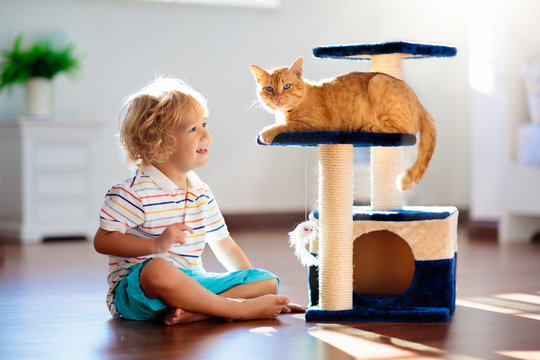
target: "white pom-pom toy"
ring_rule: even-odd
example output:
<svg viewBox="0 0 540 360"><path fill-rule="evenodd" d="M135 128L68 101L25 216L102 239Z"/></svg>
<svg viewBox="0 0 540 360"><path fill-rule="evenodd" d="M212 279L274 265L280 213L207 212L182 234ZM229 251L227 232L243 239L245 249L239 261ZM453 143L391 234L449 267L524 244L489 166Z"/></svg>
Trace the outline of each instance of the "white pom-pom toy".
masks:
<svg viewBox="0 0 540 360"><path fill-rule="evenodd" d="M316 223L312 221L306 221L297 225L294 230L289 233L289 242L291 247L294 247L295 251L295 254L304 266L318 266L318 259L306 250L306 245L310 245L308 244L317 237L317 229L318 227Z"/></svg>

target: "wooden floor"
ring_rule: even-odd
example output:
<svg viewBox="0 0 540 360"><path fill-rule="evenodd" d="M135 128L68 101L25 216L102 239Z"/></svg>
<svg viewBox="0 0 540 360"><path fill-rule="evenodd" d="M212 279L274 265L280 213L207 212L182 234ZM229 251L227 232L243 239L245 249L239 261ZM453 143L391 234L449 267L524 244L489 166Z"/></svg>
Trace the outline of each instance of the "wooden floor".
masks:
<svg viewBox="0 0 540 360"><path fill-rule="evenodd" d="M364 323L324 324L306 323L300 315L283 315L274 320L235 322L214 320L172 327L152 323L111 319L105 306L107 261L105 257L95 253L90 242L71 240L32 246L4 245L0 248L0 312L0 359L238 359L403 359L426 358L477 359L540 359L540 244L499 245L492 239L470 238L462 228L459 235L458 288L457 310L450 322L441 324L399 323ZM306 270L298 264L286 240L287 228L269 231L240 232L233 235L255 265L275 272L281 279L280 293L289 295L296 303L307 304ZM204 260L208 270L220 270L209 251Z"/></svg>

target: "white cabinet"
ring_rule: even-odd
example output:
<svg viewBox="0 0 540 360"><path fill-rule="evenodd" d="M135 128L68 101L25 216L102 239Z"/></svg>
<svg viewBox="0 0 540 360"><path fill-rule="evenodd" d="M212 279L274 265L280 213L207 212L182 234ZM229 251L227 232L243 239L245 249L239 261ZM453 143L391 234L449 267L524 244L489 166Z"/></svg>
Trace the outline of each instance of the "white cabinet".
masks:
<svg viewBox="0 0 540 360"><path fill-rule="evenodd" d="M19 120L0 122L0 238L25 243L37 243L48 237L81 236L92 238L97 228L97 213L93 199L97 173L98 139L101 134L102 125L98 123L64 122L48 120L17 119Z"/></svg>
<svg viewBox="0 0 540 360"><path fill-rule="evenodd" d="M506 180L505 199L505 206L504 213L501 220L499 230L499 242L526 242L531 240L534 235L540 233L540 167L520 164L516 163L511 163L507 168L505 175Z"/></svg>

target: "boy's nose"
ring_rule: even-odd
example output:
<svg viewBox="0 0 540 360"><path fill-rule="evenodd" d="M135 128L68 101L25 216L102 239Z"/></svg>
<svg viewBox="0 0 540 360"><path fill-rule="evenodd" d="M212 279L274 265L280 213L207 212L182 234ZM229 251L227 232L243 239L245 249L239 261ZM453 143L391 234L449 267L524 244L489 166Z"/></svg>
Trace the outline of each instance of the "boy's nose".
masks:
<svg viewBox="0 0 540 360"><path fill-rule="evenodd" d="M211 136L209 131L208 128L204 128L203 137L209 137Z"/></svg>

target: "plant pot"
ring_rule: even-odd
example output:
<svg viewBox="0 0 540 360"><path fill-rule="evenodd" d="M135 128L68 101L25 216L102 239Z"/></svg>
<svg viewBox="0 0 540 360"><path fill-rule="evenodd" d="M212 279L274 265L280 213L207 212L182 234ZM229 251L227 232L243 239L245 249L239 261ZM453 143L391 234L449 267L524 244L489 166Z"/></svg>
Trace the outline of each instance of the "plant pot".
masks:
<svg viewBox="0 0 540 360"><path fill-rule="evenodd" d="M45 117L51 114L52 81L50 79L39 77L35 77L33 78L29 78L26 84L26 104L25 115Z"/></svg>

